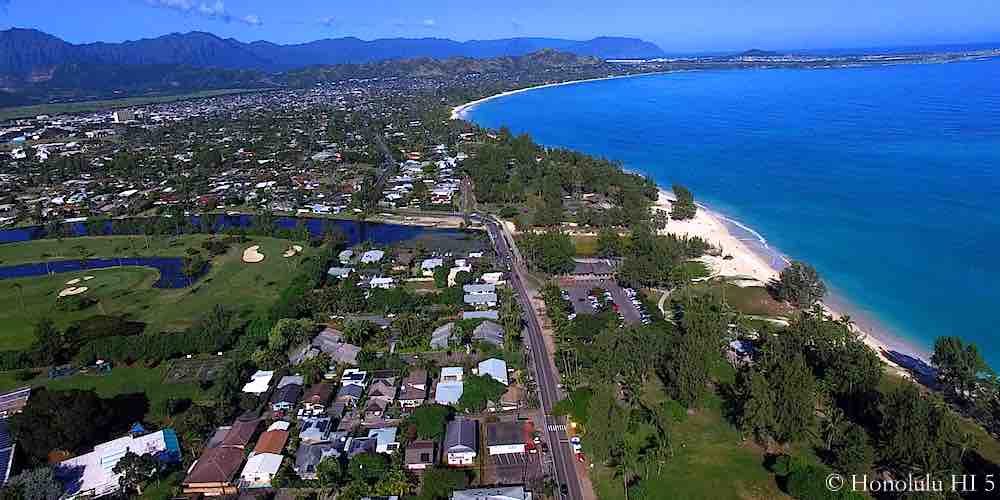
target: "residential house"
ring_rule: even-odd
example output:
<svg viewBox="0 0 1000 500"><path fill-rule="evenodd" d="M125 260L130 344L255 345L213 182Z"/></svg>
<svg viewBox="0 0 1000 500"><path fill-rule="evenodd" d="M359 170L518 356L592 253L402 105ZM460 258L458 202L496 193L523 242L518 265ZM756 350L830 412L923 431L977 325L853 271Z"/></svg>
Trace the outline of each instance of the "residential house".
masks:
<svg viewBox="0 0 1000 500"><path fill-rule="evenodd" d="M421 264L421 272L423 276L428 277L432 277L436 269L444 264L444 260L441 258L430 258L424 260Z"/></svg>
<svg viewBox="0 0 1000 500"><path fill-rule="evenodd" d="M340 263L346 265L350 263L355 253L351 250L342 250L338 255L338 259Z"/></svg>
<svg viewBox="0 0 1000 500"><path fill-rule="evenodd" d="M280 380L276 389L272 396L270 403L273 411L282 414L289 412L297 405L302 395L303 377L299 376L285 376Z"/></svg>
<svg viewBox="0 0 1000 500"><path fill-rule="evenodd" d="M402 408L414 408L423 404L427 396L427 378L428 374L425 370L413 368L409 373L402 385L399 395L398 400Z"/></svg>
<svg viewBox="0 0 1000 500"><path fill-rule="evenodd" d="M504 346L504 330L500 325L491 321L482 321L473 331L472 340L475 342L482 342L492 344L496 346Z"/></svg>
<svg viewBox="0 0 1000 500"><path fill-rule="evenodd" d="M436 445L434 441L426 440L418 440L410 443L406 448L404 458L405 467L409 470L421 471L432 467L435 462Z"/></svg>
<svg viewBox="0 0 1000 500"><path fill-rule="evenodd" d="M377 453L392 454L399 449L399 443L396 438L397 434L397 427L382 427L384 428L370 429L368 433L368 438L377 440L375 450Z"/></svg>
<svg viewBox="0 0 1000 500"><path fill-rule="evenodd" d="M462 382L464 379L464 368L460 367L442 367L440 374L440 382Z"/></svg>
<svg viewBox="0 0 1000 500"><path fill-rule="evenodd" d="M452 492L451 500L532 500L532 493L525 490L523 486L509 486L505 487L500 487L460 490Z"/></svg>
<svg viewBox="0 0 1000 500"><path fill-rule="evenodd" d="M369 287L373 289L390 289L395 288L396 284L395 279L390 277L373 277L369 282Z"/></svg>
<svg viewBox="0 0 1000 500"><path fill-rule="evenodd" d="M482 376L490 376L490 377L506 386L509 385L507 367L506 361L495 358L491 358L478 363L478 374Z"/></svg>
<svg viewBox="0 0 1000 500"><path fill-rule="evenodd" d="M303 395L299 417L306 416L320 415L325 413L328 404L333 394L333 385L326 382L321 382L312 385Z"/></svg>
<svg viewBox="0 0 1000 500"><path fill-rule="evenodd" d="M271 488L271 482L280 468L284 458L282 454L267 453L263 453L250 456L247 461L240 476L240 487L248 489L265 488Z"/></svg>
<svg viewBox="0 0 1000 500"><path fill-rule="evenodd" d="M336 396L335 401L345 403L352 407L360 400L365 389L361 386L353 384L346 384L339 389Z"/></svg>
<svg viewBox="0 0 1000 500"><path fill-rule="evenodd" d="M527 450L527 444L530 439L530 432L528 431L525 423L517 421L511 422L496 422L486 424L486 443L490 456L497 455L519 453L525 453Z"/></svg>
<svg viewBox="0 0 1000 500"><path fill-rule="evenodd" d="M71 499L79 497L97 498L117 493L120 489L120 474L116 474L113 470L120 460L129 452L141 455L150 455L162 464L175 464L181 461L180 445L176 435L172 429L165 429L158 432L137 436L129 435L95 446L93 451L61 462L55 466L55 474L64 485L63 499Z"/></svg>
<svg viewBox="0 0 1000 500"><path fill-rule="evenodd" d="M484 310L480 311L462 311L462 319L485 319L495 321L499 320L499 315L498 311L494 310Z"/></svg>
<svg viewBox="0 0 1000 500"><path fill-rule="evenodd" d="M453 466L466 466L473 465L477 455L478 443L477 430L478 426L475 420L455 420L447 423L445 439L442 446L446 464Z"/></svg>
<svg viewBox="0 0 1000 500"><path fill-rule="evenodd" d="M436 328L432 333L430 343L431 348L443 349L448 347L450 344L455 323L449 322Z"/></svg>
<svg viewBox="0 0 1000 500"><path fill-rule="evenodd" d="M376 437L366 437L364 438L348 438L345 447L345 452L349 460L350 459L357 455L365 453L376 453L377 439Z"/></svg>
<svg viewBox="0 0 1000 500"><path fill-rule="evenodd" d="M382 418L386 411L390 406L392 404L382 399L368 399L364 406L363 415L363 419L367 422L377 421Z"/></svg>
<svg viewBox="0 0 1000 500"><path fill-rule="evenodd" d="M354 268L342 267L330 267L327 272L328 276L334 279L344 279L349 278L350 274L354 272Z"/></svg>
<svg viewBox="0 0 1000 500"><path fill-rule="evenodd" d="M305 417L299 419L299 439L304 443L317 443L330 440L334 430L332 425L333 421L330 417L324 416L318 416L314 417Z"/></svg>
<svg viewBox="0 0 1000 500"><path fill-rule="evenodd" d="M308 343L300 346L290 352L289 359L292 365L296 366L307 360L315 357L322 353L327 354L333 362L357 366L357 356L362 348L344 342L342 333L335 329L327 327Z"/></svg>
<svg viewBox="0 0 1000 500"><path fill-rule="evenodd" d="M281 454L288 440L290 424L284 421L276 421L265 432L261 434L251 454L252 455L269 453L274 454Z"/></svg>
<svg viewBox="0 0 1000 500"><path fill-rule="evenodd" d="M255 415L246 414L238 419L233 425L227 428L220 428L209 442L202 454L188 470L187 475L183 481L183 492L188 495L199 494L206 496L235 495L238 491L233 483L244 458L244 450L255 434L260 421Z"/></svg>
<svg viewBox="0 0 1000 500"><path fill-rule="evenodd" d="M361 264L376 264L380 262L384 257L385 253L381 250L369 250L362 255L360 260Z"/></svg>
<svg viewBox="0 0 1000 500"><path fill-rule="evenodd" d="M270 382L274 375L274 371L262 371L258 370L252 375L249 382L243 386L242 392L254 394L258 396L265 393L269 390Z"/></svg>
<svg viewBox="0 0 1000 500"><path fill-rule="evenodd" d="M352 368L350 369L345 369L341 376L341 385L357 385L363 388L367 386L367 378L368 374L367 371Z"/></svg>
<svg viewBox="0 0 1000 500"><path fill-rule="evenodd" d="M27 403L31 393L31 386L26 386L1 394L0 395L0 418L6 418L21 411Z"/></svg>
<svg viewBox="0 0 1000 500"><path fill-rule="evenodd" d="M464 296L464 303L474 307L495 307L497 303L497 299L496 286L492 284L467 284L463 286Z"/></svg>
<svg viewBox="0 0 1000 500"><path fill-rule="evenodd" d="M317 475L316 468L321 461L328 459L333 460L337 460L343 450L346 439L344 436L341 441L332 441L300 445L296 453L293 469L299 477L305 480L312 480L317 479Z"/></svg>

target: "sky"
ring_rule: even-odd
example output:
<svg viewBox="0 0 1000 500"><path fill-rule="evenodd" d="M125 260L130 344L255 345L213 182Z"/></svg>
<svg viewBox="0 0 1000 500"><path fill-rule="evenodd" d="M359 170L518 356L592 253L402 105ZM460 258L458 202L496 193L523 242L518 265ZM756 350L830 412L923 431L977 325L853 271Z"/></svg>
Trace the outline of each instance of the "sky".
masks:
<svg viewBox="0 0 1000 500"><path fill-rule="evenodd" d="M243 41L267 40L278 43L300 43L318 39L351 36L365 39L403 37L434 37L461 40L534 36L587 39L597 36L634 36L654 42L670 53L693 53L758 48L772 50L873 47L1000 42L1000 0L509 0L499 1L461 0L0 0L0 29L15 27L39 29L74 43L101 41L115 42L154 37L174 32L205 31Z"/></svg>

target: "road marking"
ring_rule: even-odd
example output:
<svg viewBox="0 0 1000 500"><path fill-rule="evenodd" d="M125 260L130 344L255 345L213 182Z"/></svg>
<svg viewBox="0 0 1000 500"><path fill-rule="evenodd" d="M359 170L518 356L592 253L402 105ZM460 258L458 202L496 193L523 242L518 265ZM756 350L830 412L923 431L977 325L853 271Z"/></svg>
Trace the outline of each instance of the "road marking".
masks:
<svg viewBox="0 0 1000 500"><path fill-rule="evenodd" d="M558 424L550 424L547 429L551 432L565 432L566 430L566 425Z"/></svg>

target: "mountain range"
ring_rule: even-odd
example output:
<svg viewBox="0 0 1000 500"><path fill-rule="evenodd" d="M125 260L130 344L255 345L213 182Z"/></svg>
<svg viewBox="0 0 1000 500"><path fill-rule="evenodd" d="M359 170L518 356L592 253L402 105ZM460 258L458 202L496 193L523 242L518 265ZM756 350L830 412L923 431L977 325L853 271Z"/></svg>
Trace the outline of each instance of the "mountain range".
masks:
<svg viewBox="0 0 1000 500"><path fill-rule="evenodd" d="M44 77L59 65L179 65L200 68L214 68L279 72L314 65L361 64L395 59L467 57L472 58L487 58L524 55L543 49L553 49L582 56L592 56L600 58L649 58L665 55L656 44L633 38L603 37L580 41L551 38L513 38L498 40L477 40L462 42L439 38L362 40L355 38L324 39L301 44L283 45L262 41L248 43L203 32L164 35L156 38L114 43L73 44L38 30L14 28L0 31L0 75L30 80Z"/></svg>

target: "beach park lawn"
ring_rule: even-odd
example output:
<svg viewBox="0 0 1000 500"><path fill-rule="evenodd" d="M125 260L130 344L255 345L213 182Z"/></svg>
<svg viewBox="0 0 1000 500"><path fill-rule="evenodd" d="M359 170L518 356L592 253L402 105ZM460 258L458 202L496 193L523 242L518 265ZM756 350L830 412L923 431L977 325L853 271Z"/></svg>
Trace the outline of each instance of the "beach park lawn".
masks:
<svg viewBox="0 0 1000 500"><path fill-rule="evenodd" d="M125 315L131 319L147 323L146 332L179 331L189 326L217 304L247 312L268 306L291 279L296 264L312 250L306 245L301 255L286 259L281 255L292 243L286 240L270 238L253 238L242 244L234 244L228 252L212 259L210 271L191 286L179 289L159 289L152 286L158 278L158 271L150 268L134 267L99 269L37 277L0 280L0 300L8 306L0 308L0 350L15 350L28 348L33 340L33 325L45 315L54 320L59 328L64 328L73 322L96 314ZM189 235L177 238L152 237L147 251L143 237L92 237L45 240L0 245L0 265L80 258L81 248L89 257L142 256L183 256L188 247L200 248L207 235ZM97 304L80 311L70 312L58 310L55 306L58 294L67 281L84 275L95 276L85 284L90 289L83 295L98 300ZM266 259L257 265L242 262L243 249L258 244Z"/></svg>
<svg viewBox="0 0 1000 500"><path fill-rule="evenodd" d="M722 400L712 393L703 406L680 422L675 423L672 432L674 443L674 456L663 464L658 476L655 466L650 466L648 473L639 470L645 481L652 481L653 491L661 492L663 499L706 500L786 499L790 498L780 490L774 476L764 466L763 450L749 440L741 440L739 432L722 416ZM597 497L603 500L625 500L622 479L613 468L595 464L590 475ZM648 383L643 397L647 405L662 404L666 398L659 383ZM640 432L655 432L655 426L642 426Z"/></svg>

